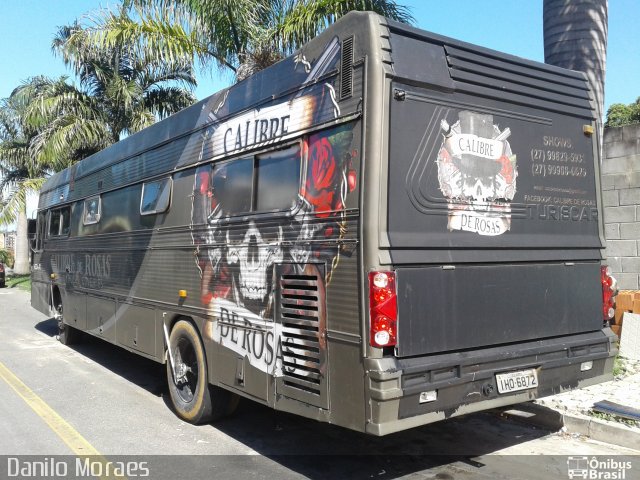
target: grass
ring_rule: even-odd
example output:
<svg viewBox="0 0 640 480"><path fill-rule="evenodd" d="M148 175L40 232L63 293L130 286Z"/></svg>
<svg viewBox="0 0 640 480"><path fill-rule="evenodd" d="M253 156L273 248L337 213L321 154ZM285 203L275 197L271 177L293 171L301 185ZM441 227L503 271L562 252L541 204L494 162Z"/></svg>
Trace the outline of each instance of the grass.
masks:
<svg viewBox="0 0 640 480"><path fill-rule="evenodd" d="M640 422L611 414L608 413L598 412L591 410L590 415L596 418L603 420L621 423L630 427L640 427Z"/></svg>
<svg viewBox="0 0 640 480"><path fill-rule="evenodd" d="M31 279L30 275L14 275L6 278L6 288L18 288L25 291L31 291Z"/></svg>
<svg viewBox="0 0 640 480"><path fill-rule="evenodd" d="M614 360L613 373L614 377L618 377L622 375L626 372L626 368L625 367L624 362L619 355L617 356L616 356Z"/></svg>
<svg viewBox="0 0 640 480"><path fill-rule="evenodd" d="M613 369L613 374L616 379L622 379L628 376L633 375L640 372L640 362L628 359L619 355L615 357Z"/></svg>

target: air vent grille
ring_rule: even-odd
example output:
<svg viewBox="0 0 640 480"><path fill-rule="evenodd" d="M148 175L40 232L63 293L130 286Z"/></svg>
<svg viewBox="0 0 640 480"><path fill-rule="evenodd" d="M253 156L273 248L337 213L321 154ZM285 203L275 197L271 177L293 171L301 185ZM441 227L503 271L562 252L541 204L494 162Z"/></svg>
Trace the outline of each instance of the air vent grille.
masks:
<svg viewBox="0 0 640 480"><path fill-rule="evenodd" d="M544 67L540 68L533 68L524 61L496 57L489 53L467 50L445 45L445 50L451 78L456 81L458 90L521 104L547 108L573 114L590 117L590 96L587 83L574 72L565 72Z"/></svg>
<svg viewBox="0 0 640 480"><path fill-rule="evenodd" d="M319 278L314 275L282 275L280 285L280 315L282 327L283 379L284 385L301 390L314 395L320 395L322 378L321 367L320 335L318 286Z"/></svg>
<svg viewBox="0 0 640 480"><path fill-rule="evenodd" d="M353 57L354 37L348 37L342 41L341 58L341 68L340 72L341 76L340 97L342 99L348 98L352 95L353 87Z"/></svg>

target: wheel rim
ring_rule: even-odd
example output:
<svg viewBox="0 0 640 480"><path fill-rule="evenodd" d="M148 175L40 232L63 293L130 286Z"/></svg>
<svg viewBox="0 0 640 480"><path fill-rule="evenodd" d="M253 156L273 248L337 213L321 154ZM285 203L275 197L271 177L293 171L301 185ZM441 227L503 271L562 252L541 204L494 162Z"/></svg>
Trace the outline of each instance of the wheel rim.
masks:
<svg viewBox="0 0 640 480"><path fill-rule="evenodd" d="M64 326L63 315L63 307L61 303L56 306L55 309L56 313L57 311L58 318L57 323L58 321L58 328L60 333L64 333L65 325Z"/></svg>
<svg viewBox="0 0 640 480"><path fill-rule="evenodd" d="M183 363L188 368L185 377L186 381L176 383L176 390L181 399L186 403L192 402L196 394L198 383L198 365L197 356L193 344L188 340L184 338L180 338L177 343L175 351L176 355L174 360L176 364Z"/></svg>

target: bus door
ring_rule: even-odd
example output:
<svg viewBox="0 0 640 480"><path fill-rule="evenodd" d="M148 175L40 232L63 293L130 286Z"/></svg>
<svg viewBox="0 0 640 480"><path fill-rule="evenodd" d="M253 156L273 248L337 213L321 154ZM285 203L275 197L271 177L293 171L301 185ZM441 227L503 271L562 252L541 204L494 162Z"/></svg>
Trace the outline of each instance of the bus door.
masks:
<svg viewBox="0 0 640 480"><path fill-rule="evenodd" d="M50 300L50 279L46 268L44 268L42 259L44 246L44 240L46 235L47 215L47 211L40 211L37 216L35 237L30 241L32 278L31 289L31 303L34 308L40 311L45 312L49 310Z"/></svg>

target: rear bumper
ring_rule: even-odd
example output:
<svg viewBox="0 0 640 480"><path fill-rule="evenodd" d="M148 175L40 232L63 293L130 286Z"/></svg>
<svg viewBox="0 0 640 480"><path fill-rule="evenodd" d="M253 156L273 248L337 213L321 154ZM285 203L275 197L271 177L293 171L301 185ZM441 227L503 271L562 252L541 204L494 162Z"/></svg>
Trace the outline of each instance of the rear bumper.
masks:
<svg viewBox="0 0 640 480"><path fill-rule="evenodd" d="M616 343L617 337L607 328L600 331L470 351L440 354L403 359L389 358L365 360L370 406L366 431L375 435L382 435L472 412L523 402L577 388L606 381L612 379L613 359L617 352ZM498 394L495 377L497 373L521 370L530 368L537 369L539 386L533 389L506 394ZM437 391L437 401L420 403L420 392ZM593 368L582 372L579 365L588 361L593 361Z"/></svg>

